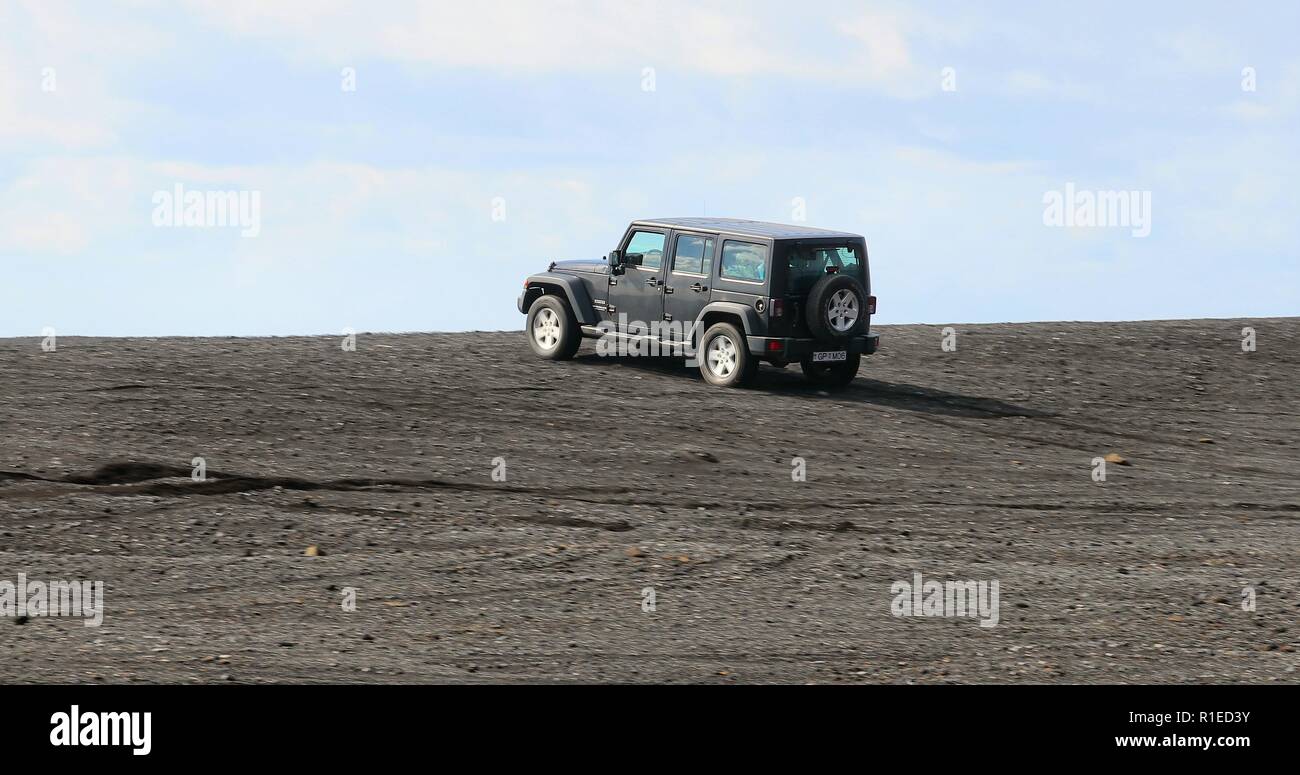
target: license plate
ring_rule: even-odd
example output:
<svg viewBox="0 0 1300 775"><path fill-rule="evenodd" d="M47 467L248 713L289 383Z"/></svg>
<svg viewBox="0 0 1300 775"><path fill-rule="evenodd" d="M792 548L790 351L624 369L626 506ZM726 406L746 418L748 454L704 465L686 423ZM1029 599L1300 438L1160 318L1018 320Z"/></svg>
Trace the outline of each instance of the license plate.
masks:
<svg viewBox="0 0 1300 775"><path fill-rule="evenodd" d="M826 351L822 352L815 352L813 355L813 362L827 362L846 361L847 357L847 351Z"/></svg>

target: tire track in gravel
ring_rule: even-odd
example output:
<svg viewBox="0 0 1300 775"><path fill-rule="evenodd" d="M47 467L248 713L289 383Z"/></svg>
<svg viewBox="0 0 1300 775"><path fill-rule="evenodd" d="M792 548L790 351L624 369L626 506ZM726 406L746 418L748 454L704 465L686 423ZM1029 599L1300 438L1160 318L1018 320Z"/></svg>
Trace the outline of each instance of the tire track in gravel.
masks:
<svg viewBox="0 0 1300 775"><path fill-rule="evenodd" d="M511 485L487 484L437 479L383 478L361 477L317 481L305 478L285 476L258 476L209 471L203 480L193 480L192 469L168 465L130 461L109 462L89 474L73 474L61 477L46 477L15 471L0 471L0 481L5 479L91 486L101 488L103 493L118 495L223 495L278 488L297 491L361 491L379 488L392 488L406 491L439 490L517 494L551 494L548 488ZM579 492L622 494L630 492L629 488L578 486L568 489ZM185 482L168 481L175 479L189 480Z"/></svg>
<svg viewBox="0 0 1300 775"><path fill-rule="evenodd" d="M567 492L557 492L549 488L476 483L437 479L411 479L349 478L321 481L292 477L263 477L211 472L207 481L192 481L190 469L156 464L136 463L109 463L92 474L46 477L11 471L0 471L0 479L87 486L102 494L122 496L133 495L209 496L253 492L277 488L295 491L363 492L367 491L408 492L440 490L513 495L533 495L549 500L565 500L597 505L620 506L645 505L684 510L736 508L733 500L667 499L647 502L644 497L619 498L593 498L571 494L577 492L624 494L637 492L627 487L570 487ZM1000 501L955 501L903 499L802 500L789 499L777 501L745 501L744 508L750 511L806 511L810 509L849 511L881 507L903 507L979 508L1046 511L1077 510L1119 513L1164 512L1179 505L1166 501L1157 505L1120 501L1093 504L1075 503ZM562 527L586 527L619 532L634 529L634 525L623 520L603 522L574 517L555 517L544 515L518 515L512 520ZM1300 511L1300 503L1209 502L1197 501L1193 505L1284 512ZM344 506L285 504L279 508L307 511L319 510L340 513L361 513L365 508ZM812 523L785 519L783 524L815 530L837 530L842 523ZM37 492L51 498L74 495L85 490L50 489ZM410 516L398 510L381 510L377 514ZM1247 468L1227 468L1231 470L1270 473ZM190 480L185 482L155 481L170 478ZM170 507L158 507L149 513L164 512ZM30 497L35 493L28 491L14 495Z"/></svg>

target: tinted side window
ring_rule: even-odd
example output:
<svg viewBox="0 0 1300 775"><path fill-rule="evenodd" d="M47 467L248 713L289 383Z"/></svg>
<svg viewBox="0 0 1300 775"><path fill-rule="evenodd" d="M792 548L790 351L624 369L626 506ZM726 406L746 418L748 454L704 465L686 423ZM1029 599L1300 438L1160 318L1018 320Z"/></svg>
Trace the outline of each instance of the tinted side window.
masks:
<svg viewBox="0 0 1300 775"><path fill-rule="evenodd" d="M759 244L726 240L723 243L720 267L720 274L722 278L755 282L762 282L766 280L767 246Z"/></svg>
<svg viewBox="0 0 1300 775"><path fill-rule="evenodd" d="M712 267L713 238L695 235L679 235L676 239L674 256L670 270L677 272L686 272L700 274L709 274Z"/></svg>
<svg viewBox="0 0 1300 775"><path fill-rule="evenodd" d="M665 239L665 235L659 233L644 231L634 231L625 251L625 255L636 254L642 254L641 268L658 270L661 266Z"/></svg>

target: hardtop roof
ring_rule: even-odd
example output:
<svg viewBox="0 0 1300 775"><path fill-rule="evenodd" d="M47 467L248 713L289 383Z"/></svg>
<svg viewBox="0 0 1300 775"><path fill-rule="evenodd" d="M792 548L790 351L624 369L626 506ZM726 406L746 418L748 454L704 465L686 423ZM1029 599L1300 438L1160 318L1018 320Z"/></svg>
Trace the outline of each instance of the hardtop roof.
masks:
<svg viewBox="0 0 1300 775"><path fill-rule="evenodd" d="M847 238L862 239L861 235L846 232L821 229L817 228L732 218L696 217L674 217L636 220L634 224L638 225L661 226L722 232L739 235L773 239L820 238Z"/></svg>

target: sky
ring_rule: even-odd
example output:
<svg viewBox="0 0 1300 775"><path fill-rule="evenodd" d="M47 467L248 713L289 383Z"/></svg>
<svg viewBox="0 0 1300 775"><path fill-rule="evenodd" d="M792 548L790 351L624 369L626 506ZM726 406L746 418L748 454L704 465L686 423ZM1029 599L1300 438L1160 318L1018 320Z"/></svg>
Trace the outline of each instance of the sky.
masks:
<svg viewBox="0 0 1300 775"><path fill-rule="evenodd" d="M600 257L613 248L633 218L708 215L805 224L865 235L881 324L1273 316L1300 314L1300 5L1291 2L1207 3L674 2L226 0L0 1L0 336L79 335L268 335L520 329L515 300L524 278L553 260ZM178 189L202 197L228 191L243 195L251 221L166 222L161 204ZM1090 222L1085 200L1123 195L1134 211L1100 209ZM1047 213L1054 194L1068 199L1066 222Z"/></svg>

